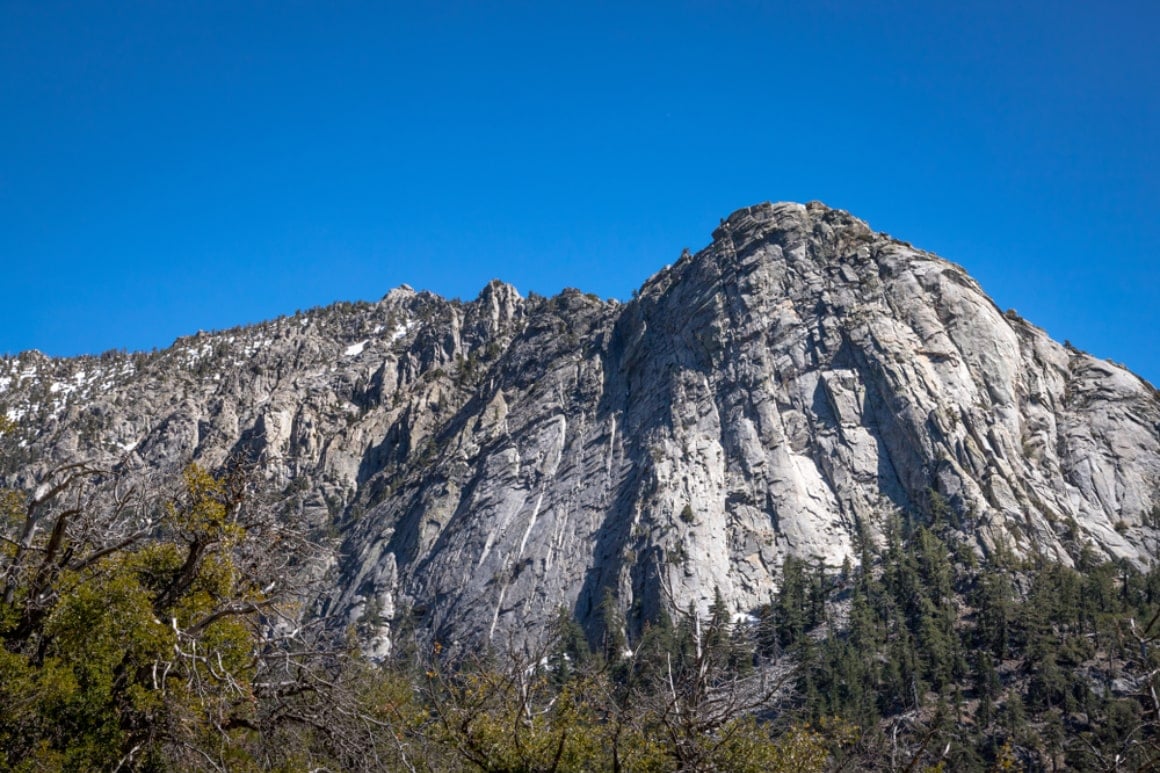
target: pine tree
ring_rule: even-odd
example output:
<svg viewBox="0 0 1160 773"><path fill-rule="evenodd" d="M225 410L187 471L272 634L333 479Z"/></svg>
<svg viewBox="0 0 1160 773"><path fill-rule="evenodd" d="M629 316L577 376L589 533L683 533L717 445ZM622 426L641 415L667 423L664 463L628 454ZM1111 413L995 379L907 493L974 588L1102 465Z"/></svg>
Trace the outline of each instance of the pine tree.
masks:
<svg viewBox="0 0 1160 773"><path fill-rule="evenodd" d="M775 627L781 647L786 648L800 641L806 633L808 620L806 581L803 562L792 556L787 556L782 567L782 581L774 607Z"/></svg>

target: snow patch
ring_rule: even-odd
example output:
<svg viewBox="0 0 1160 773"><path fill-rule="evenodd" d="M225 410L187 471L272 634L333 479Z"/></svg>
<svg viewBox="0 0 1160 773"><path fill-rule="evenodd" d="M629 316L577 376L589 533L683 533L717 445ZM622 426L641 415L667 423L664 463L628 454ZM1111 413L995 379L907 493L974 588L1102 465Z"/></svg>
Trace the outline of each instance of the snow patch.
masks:
<svg viewBox="0 0 1160 773"><path fill-rule="evenodd" d="M244 348L243 353L244 356L249 357L267 347L272 343L273 339L260 337L255 340L248 342Z"/></svg>
<svg viewBox="0 0 1160 773"><path fill-rule="evenodd" d="M346 347L344 351L344 356L356 356L362 353L369 341L365 340Z"/></svg>
<svg viewBox="0 0 1160 773"><path fill-rule="evenodd" d="M414 320L408 320L407 322L392 332L390 342L394 342L404 337L414 328L415 324Z"/></svg>

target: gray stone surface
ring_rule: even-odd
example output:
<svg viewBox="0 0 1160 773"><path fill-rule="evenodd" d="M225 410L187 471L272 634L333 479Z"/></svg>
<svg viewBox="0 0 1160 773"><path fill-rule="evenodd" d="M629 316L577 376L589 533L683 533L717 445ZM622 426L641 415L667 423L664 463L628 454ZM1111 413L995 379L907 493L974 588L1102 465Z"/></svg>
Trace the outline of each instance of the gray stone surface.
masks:
<svg viewBox="0 0 1160 773"><path fill-rule="evenodd" d="M1119 366L1064 347L1012 312L1002 313L960 267L871 230L851 215L816 204L759 204L723 220L711 245L652 276L630 303L606 302L573 290L550 299L523 299L512 287L492 281L472 303L449 301L403 286L373 304L339 304L242 329L192 336L159 353L56 360L32 352L0 361L0 403L23 427L7 444L8 483L26 482L44 465L81 457L152 469L218 463L239 452L258 457L288 506L308 516L334 549L334 562L316 611L359 626L369 652L382 656L391 646L392 627L413 627L447 644L527 644L565 606L597 633L600 601L611 588L633 628L663 607L707 609L717 589L739 614L765 603L777 586L779 564L791 554L837 566L849 557L859 524L873 537L892 512L929 517L932 490L947 500L961 529L984 555L1000 547L1070 563L1085 546L1144 565L1155 561L1158 537L1151 514L1160 485L1160 400L1151 385Z"/></svg>

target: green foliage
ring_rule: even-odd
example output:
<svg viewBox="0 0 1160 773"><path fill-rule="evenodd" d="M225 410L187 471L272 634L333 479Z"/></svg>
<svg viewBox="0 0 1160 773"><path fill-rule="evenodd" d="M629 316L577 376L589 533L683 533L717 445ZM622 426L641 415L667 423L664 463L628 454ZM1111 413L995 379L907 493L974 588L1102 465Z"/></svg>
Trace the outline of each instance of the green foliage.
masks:
<svg viewBox="0 0 1160 773"><path fill-rule="evenodd" d="M1160 759L1160 726L1157 703L1160 632L1160 568L1143 575L1126 562L1100 562L1090 553L1076 570L1054 563L990 566L951 560L963 551L950 528L937 533L938 519L906 528L897 520L887 521L885 548L879 551L859 539L862 566L839 575L848 599L845 625L837 627L809 615L807 580L800 562L787 561L781 590L771 610L781 645L797 645L799 705L808 718L841 717L862 729L860 767L880 765L884 732L914 755L914 763L958 770L1009 769L1014 765L1046 770L1066 764L1076 769L1153 768Z"/></svg>
<svg viewBox="0 0 1160 773"><path fill-rule="evenodd" d="M325 764L339 758L343 745L375 748L361 728L374 711L351 701L356 687L335 688L358 663L323 642L279 635L270 625L293 614L294 596L272 592L280 583L290 587L284 564L309 549L293 529L250 501L248 477L236 470L216 475L192 466L174 491L127 498L108 472L76 464L49 472L35 496L8 492L0 500L4 513L0 559L0 769L39 770L185 769L204 766L240 770L280 765L296 756ZM289 742L271 746L289 724L308 723L347 702L346 725L320 723L327 733L297 732ZM278 542L284 552L276 557L268 548Z"/></svg>

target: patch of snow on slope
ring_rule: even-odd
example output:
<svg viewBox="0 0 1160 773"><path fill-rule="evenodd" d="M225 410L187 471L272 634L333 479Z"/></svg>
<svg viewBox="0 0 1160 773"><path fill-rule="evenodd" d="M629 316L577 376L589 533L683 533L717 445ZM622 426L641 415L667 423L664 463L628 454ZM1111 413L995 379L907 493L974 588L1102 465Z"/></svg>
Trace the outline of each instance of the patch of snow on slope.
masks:
<svg viewBox="0 0 1160 773"><path fill-rule="evenodd" d="M369 341L365 340L346 347L344 352L344 356L356 356L362 353L365 347Z"/></svg>
<svg viewBox="0 0 1160 773"><path fill-rule="evenodd" d="M260 337L252 341L247 342L243 350L244 356L249 357L266 348L273 342L272 338Z"/></svg>
<svg viewBox="0 0 1160 773"><path fill-rule="evenodd" d="M390 342L394 342L404 337L414 328L415 324L414 320L408 320L407 322L392 332Z"/></svg>

